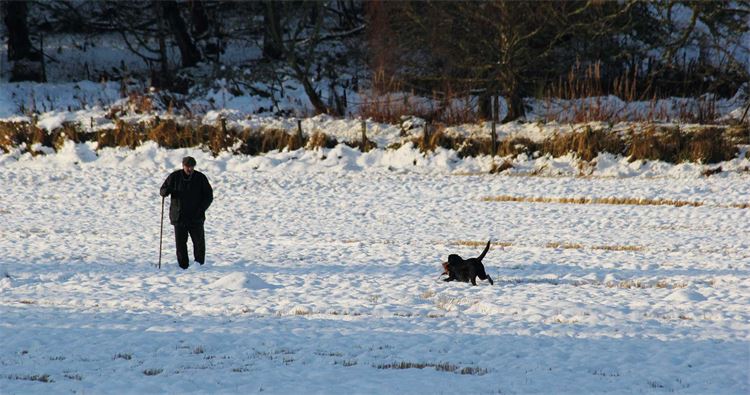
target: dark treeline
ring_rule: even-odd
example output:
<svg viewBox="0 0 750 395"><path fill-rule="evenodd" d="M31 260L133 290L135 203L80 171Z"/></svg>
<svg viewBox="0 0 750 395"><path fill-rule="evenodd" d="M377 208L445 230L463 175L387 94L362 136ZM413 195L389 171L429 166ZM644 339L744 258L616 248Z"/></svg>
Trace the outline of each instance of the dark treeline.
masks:
<svg viewBox="0 0 750 395"><path fill-rule="evenodd" d="M217 78L235 80L237 88L263 95L273 95L252 82L262 81L270 85L291 77L301 85L317 113L345 114L348 92L368 89L376 94L401 91L442 99L470 96L479 97L480 111L485 118L493 114L493 97L503 96L508 104L507 121L524 115L523 96L568 98L614 94L625 100L648 100L656 97L693 96L708 93L731 97L748 79L748 69L734 48L748 28L749 1L706 2L578 1L403 1L279 1L230 2L188 1L1 1L10 81L45 81L48 60L56 56L45 52L44 38L62 34L79 34L92 41L100 37L117 37L133 55L142 60L150 85L179 93ZM250 62L230 65L225 52L233 45L260 54ZM114 68L80 78L123 79L126 70Z"/></svg>

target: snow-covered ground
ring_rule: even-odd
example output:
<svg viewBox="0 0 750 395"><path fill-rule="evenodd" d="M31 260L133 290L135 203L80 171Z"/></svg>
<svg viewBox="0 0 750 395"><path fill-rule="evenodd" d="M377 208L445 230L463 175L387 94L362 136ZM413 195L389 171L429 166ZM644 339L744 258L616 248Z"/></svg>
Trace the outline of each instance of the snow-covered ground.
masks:
<svg viewBox="0 0 750 395"><path fill-rule="evenodd" d="M340 146L331 150L271 153L256 157L221 155L215 158L196 150L164 150L149 143L133 151L70 144L54 155L0 155L0 394L57 393L652 393L747 394L750 390L750 209L731 208L749 201L750 185L746 159L737 160L732 171L705 178L690 165L634 164L602 156L592 178L472 174L487 169L490 158L458 159L447 150L425 157L410 148L362 153ZM163 267L153 268L158 259L161 182L186 153L194 155L212 183L216 197L207 217L208 263L181 271L175 263L172 228L165 225ZM439 282L440 264L452 252L468 258L479 254L487 238L495 243L484 261L495 285ZM698 207L500 202L483 199L495 196L564 198L601 197L664 199L705 203Z"/></svg>

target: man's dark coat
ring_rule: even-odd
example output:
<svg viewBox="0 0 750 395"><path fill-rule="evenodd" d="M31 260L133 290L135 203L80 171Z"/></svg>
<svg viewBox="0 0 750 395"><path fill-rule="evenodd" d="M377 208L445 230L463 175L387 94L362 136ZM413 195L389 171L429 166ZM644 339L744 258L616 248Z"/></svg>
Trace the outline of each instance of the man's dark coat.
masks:
<svg viewBox="0 0 750 395"><path fill-rule="evenodd" d="M171 194L171 202L169 212L170 223L173 225L181 225L186 226L198 224L203 224L205 220L205 212L211 204L213 200L213 191L206 176L202 173L195 171L188 178L183 170L178 170L171 173L167 178L161 187L160 194L163 198Z"/></svg>

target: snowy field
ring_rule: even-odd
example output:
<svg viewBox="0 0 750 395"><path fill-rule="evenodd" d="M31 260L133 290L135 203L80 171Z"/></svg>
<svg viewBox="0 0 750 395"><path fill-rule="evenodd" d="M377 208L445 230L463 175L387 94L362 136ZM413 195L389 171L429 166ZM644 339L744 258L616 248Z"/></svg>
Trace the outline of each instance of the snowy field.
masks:
<svg viewBox="0 0 750 395"><path fill-rule="evenodd" d="M750 392L750 209L731 207L749 202L750 176L746 171L726 172L707 178L688 166L653 166L639 174L623 162L611 161L612 168L587 178L476 174L482 159L458 161L443 152L426 159L415 151L359 153L340 146L332 150L273 153L260 157L222 156L214 158L195 150L163 150L150 143L135 151L108 149L95 154L88 145L68 145L60 153L37 157L0 155L0 394L57 393L496 393L657 393L746 394ZM180 271L175 263L172 227L165 223L163 267L157 270L160 209L159 185L188 152L198 159L197 169L208 175L217 197L207 214L207 264ZM496 285L439 282L440 265L451 252L467 257L477 256L488 238L496 243L483 260ZM496 196L566 198L637 198L700 202L703 206L573 204L487 201Z"/></svg>

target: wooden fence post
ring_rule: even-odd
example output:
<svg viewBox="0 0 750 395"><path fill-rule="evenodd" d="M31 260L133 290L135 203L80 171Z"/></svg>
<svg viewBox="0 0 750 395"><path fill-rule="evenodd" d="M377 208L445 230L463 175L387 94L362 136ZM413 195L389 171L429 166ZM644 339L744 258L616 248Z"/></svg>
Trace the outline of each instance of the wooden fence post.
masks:
<svg viewBox="0 0 750 395"><path fill-rule="evenodd" d="M367 129L366 122L363 118L363 120L361 120L361 150L363 153L367 151L367 138L366 131Z"/></svg>
<svg viewBox="0 0 750 395"><path fill-rule="evenodd" d="M303 145L303 133L302 128L301 121L299 118L297 121L298 125L297 132L297 139L299 146L297 148L301 148ZM293 149L297 149L295 148L293 148Z"/></svg>
<svg viewBox="0 0 750 395"><path fill-rule="evenodd" d="M491 102L494 101L491 105L492 107L491 111L492 117L491 126L492 154L493 160L496 155L497 151L497 141L496 124L496 120L498 115L497 106L498 98L496 95L491 98Z"/></svg>

